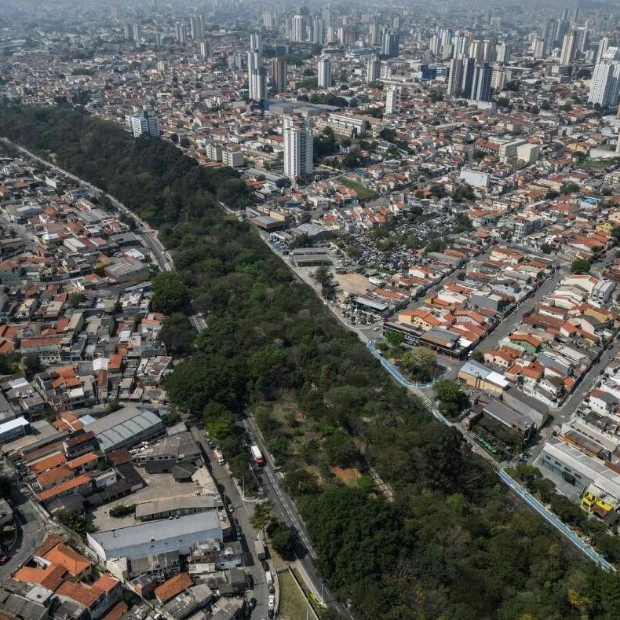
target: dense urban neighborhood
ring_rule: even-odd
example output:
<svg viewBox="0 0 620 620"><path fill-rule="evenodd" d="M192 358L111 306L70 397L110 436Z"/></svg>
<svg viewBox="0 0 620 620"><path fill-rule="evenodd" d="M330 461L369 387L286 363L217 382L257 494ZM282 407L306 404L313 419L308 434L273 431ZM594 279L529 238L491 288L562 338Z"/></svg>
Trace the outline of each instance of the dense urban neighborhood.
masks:
<svg viewBox="0 0 620 620"><path fill-rule="evenodd" d="M0 620L223 620L234 619L615 618L620 558L620 28L616 7L606 4L401 4L384 8L360 3L291 5L117 0L108 4L6 0L0 30Z"/></svg>

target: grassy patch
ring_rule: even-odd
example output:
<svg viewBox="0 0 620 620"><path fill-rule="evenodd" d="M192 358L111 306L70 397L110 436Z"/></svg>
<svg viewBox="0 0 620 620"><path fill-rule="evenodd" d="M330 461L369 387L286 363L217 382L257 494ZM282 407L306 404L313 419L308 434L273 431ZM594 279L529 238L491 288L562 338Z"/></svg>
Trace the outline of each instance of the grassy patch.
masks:
<svg viewBox="0 0 620 620"><path fill-rule="evenodd" d="M359 201L364 201L374 199L379 195L375 191L368 188L347 178L340 178L339 181L348 188L354 190L356 193Z"/></svg>
<svg viewBox="0 0 620 620"><path fill-rule="evenodd" d="M303 595L300 591L292 576L288 573L283 573L278 575L278 581L280 589L280 606L279 610L280 616L286 620L300 620L306 617L308 603Z"/></svg>

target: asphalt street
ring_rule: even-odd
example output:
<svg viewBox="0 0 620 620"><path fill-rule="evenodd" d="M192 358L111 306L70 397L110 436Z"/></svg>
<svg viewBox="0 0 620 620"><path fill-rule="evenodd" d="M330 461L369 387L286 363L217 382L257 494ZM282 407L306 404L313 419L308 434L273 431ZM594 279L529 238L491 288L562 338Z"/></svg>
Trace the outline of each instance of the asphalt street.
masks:
<svg viewBox="0 0 620 620"><path fill-rule="evenodd" d="M230 516L238 522L243 533L242 542L245 554L245 564L252 576L253 582L253 589L252 596L257 600L257 604L252 614L252 618L261 620L268 617L268 591L265 574L260 561L256 556L254 548L254 541L258 539L259 532L252 526L250 519L253 513L253 504L249 502L244 502L237 488L225 467L219 465L213 455L213 451L208 446L204 434L196 427L191 428L194 438L198 441L209 464L214 480L223 487L225 495L230 499L232 508Z"/></svg>

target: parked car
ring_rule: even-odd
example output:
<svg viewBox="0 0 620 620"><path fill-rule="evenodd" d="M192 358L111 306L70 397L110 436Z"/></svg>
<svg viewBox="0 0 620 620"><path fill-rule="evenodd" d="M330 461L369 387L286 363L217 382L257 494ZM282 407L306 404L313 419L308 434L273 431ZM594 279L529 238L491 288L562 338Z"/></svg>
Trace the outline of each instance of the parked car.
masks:
<svg viewBox="0 0 620 620"><path fill-rule="evenodd" d="M10 560L10 556L6 554L1 556L0 557L0 565L4 565L5 564Z"/></svg>
<svg viewBox="0 0 620 620"><path fill-rule="evenodd" d="M268 571L270 570L268 562L266 560L262 560L262 562L261 562L263 570Z"/></svg>
<svg viewBox="0 0 620 620"><path fill-rule="evenodd" d="M275 596L271 595L269 596L268 605L269 609L275 609Z"/></svg>

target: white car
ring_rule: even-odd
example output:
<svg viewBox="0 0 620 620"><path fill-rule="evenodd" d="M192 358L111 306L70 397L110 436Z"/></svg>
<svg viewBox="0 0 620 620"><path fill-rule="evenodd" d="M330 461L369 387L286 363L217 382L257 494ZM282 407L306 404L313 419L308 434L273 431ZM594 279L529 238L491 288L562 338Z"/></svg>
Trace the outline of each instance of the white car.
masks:
<svg viewBox="0 0 620 620"><path fill-rule="evenodd" d="M275 607L275 597L274 595L270 595L269 597L268 604L269 609L274 609Z"/></svg>

